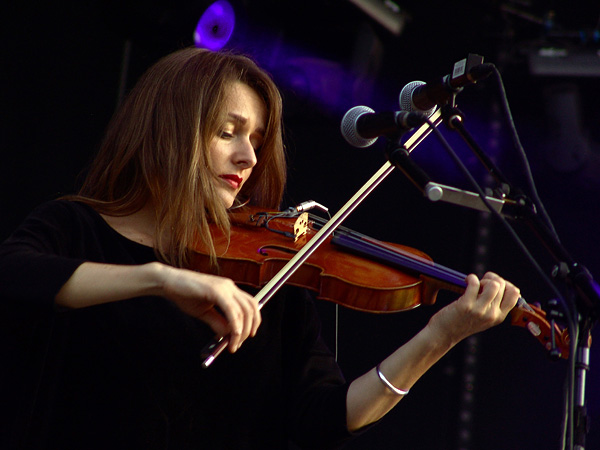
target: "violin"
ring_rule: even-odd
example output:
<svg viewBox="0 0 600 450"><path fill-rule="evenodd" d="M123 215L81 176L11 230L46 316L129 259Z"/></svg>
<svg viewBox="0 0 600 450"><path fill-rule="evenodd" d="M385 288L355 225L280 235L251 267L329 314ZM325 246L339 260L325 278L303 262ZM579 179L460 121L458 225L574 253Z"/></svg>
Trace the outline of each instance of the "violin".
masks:
<svg viewBox="0 0 600 450"><path fill-rule="evenodd" d="M441 289L462 293L466 287L465 275L436 263L425 253L403 245L380 241L339 226L333 235L325 239L287 279L286 283L315 291L317 299L327 300L357 310L375 313L389 313L410 310L422 304L431 305L435 303L438 293ZM212 229L218 264L214 267L202 246L198 246L192 256L191 265L196 270L228 277L237 283L261 289L317 234L322 219L306 214L266 211L262 208L245 206L230 213L232 227L228 237L217 229ZM569 358L569 337L566 329L561 330L557 324L548 322L545 311L520 299L511 312L511 324L526 328L547 349L556 348L562 358Z"/></svg>

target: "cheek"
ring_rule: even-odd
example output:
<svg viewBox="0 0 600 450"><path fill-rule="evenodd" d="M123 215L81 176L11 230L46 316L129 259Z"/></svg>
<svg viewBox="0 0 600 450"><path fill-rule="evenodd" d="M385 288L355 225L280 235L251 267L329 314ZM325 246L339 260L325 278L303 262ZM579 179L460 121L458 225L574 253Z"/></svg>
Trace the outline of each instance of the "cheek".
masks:
<svg viewBox="0 0 600 450"><path fill-rule="evenodd" d="M214 157L218 150L218 143L216 138L213 138L210 142L207 148L208 160L212 162L214 159Z"/></svg>
<svg viewBox="0 0 600 450"><path fill-rule="evenodd" d="M219 167L223 158L223 154L221 146L218 141L218 139L213 139L208 148L208 162L210 166L213 170L217 170Z"/></svg>

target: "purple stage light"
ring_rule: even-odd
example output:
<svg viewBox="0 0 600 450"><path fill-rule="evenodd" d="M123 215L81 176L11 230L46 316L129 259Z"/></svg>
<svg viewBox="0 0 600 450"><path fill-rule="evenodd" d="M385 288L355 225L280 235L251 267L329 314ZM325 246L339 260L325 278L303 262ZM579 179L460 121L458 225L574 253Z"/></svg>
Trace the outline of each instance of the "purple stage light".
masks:
<svg viewBox="0 0 600 450"><path fill-rule="evenodd" d="M202 15L199 20L194 33L194 42L197 47L205 48L215 51L219 50L227 43L233 32L235 24L235 14L232 6L227 0L218 0L210 5Z"/></svg>

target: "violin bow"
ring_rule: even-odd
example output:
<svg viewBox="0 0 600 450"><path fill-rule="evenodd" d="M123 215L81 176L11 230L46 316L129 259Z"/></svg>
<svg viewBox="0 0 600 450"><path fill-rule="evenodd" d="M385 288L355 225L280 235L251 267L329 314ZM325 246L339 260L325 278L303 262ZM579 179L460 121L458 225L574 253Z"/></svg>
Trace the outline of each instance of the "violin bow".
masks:
<svg viewBox="0 0 600 450"><path fill-rule="evenodd" d="M286 264L255 296L260 310L288 280L295 272L310 256L360 204L396 167L387 160L380 169L339 209L337 213L328 220L325 224ZM229 345L229 336L214 337L201 351L201 357L205 359L202 364L202 368L208 368L216 358ZM432 127L429 123L425 123L417 129L404 145L409 154L432 132ZM441 112L439 108L428 120L436 128L442 121Z"/></svg>

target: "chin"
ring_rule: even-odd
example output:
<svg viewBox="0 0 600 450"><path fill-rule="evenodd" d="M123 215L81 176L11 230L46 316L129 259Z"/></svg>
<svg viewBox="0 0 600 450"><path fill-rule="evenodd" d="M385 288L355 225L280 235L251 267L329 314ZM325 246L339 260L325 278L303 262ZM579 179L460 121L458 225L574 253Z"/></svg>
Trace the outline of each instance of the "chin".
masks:
<svg viewBox="0 0 600 450"><path fill-rule="evenodd" d="M221 199L223 203L224 207L228 209L232 207L234 203L236 197L231 195L232 194L225 193L221 195Z"/></svg>

